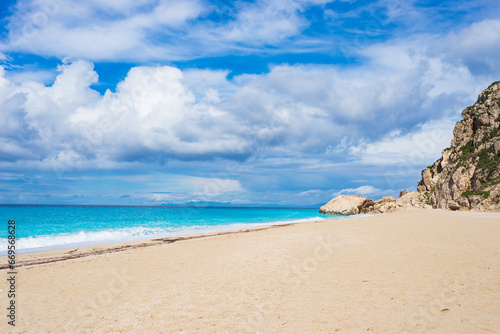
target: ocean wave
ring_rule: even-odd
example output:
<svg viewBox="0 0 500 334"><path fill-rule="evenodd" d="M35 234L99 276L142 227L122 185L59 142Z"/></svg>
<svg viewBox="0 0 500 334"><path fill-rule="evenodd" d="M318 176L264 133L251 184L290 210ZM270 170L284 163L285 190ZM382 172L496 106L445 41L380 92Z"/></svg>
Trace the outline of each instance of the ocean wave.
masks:
<svg viewBox="0 0 500 334"><path fill-rule="evenodd" d="M112 229L97 231L81 231L74 233L66 233L19 238L16 243L16 248L24 253L89 246L110 243L140 240L163 237L175 236L199 233L205 233L239 229L270 225L275 225L304 222L325 220L327 218L319 217L311 217L302 219L284 220L262 223L236 223L221 225L201 225L159 228L138 227L126 228ZM0 243L0 256L6 256L7 240L3 239Z"/></svg>

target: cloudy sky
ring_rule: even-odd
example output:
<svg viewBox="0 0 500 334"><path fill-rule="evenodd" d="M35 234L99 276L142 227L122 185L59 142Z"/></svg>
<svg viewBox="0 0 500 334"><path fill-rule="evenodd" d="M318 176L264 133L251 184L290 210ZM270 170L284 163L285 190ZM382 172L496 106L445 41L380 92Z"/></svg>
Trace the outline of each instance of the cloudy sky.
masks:
<svg viewBox="0 0 500 334"><path fill-rule="evenodd" d="M397 196L404 187L414 191L422 169L434 162L451 141L453 127L463 109L475 102L478 93L500 77L500 6L497 0L429 1L270 0L236 1L170 0L17 0L2 0L0 8L0 203L161 205L202 201L249 205L309 206L322 203L340 194L359 194L376 199L386 195Z"/></svg>

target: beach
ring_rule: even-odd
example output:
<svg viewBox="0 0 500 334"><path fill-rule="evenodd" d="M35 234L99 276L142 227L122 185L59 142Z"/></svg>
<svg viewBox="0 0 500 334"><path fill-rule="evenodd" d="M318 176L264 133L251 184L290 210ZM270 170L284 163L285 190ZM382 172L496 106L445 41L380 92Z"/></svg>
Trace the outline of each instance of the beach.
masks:
<svg viewBox="0 0 500 334"><path fill-rule="evenodd" d="M16 276L16 327L9 326L5 314L0 324L0 333L366 333L500 333L500 213L459 212L414 209L387 214L252 228L243 230L175 237L18 256L19 267ZM7 314L7 269L1 269L0 308ZM8 261L3 256L0 263L4 264Z"/></svg>

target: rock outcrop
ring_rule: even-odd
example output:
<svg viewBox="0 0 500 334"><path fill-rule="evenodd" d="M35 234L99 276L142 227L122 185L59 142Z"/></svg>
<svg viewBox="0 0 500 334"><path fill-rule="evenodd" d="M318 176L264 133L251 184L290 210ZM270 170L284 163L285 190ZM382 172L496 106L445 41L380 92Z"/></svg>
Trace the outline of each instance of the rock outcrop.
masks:
<svg viewBox="0 0 500 334"><path fill-rule="evenodd" d="M355 196L341 195L329 201L328 203L321 207L319 213L325 214L336 215L354 215L365 212L367 207L373 206L374 202L373 200L361 197L362 196Z"/></svg>
<svg viewBox="0 0 500 334"><path fill-rule="evenodd" d="M403 209L416 208L423 208L428 209L432 207L426 203L426 198L424 194L417 192L402 191L400 198L396 199L391 196L382 197L380 200L374 202L373 206L369 206L365 207L361 213L381 213L392 212Z"/></svg>
<svg viewBox="0 0 500 334"><path fill-rule="evenodd" d="M424 194L417 192L402 192L402 197L395 199L391 196L382 197L380 200L376 201L359 196L349 196L343 195L336 197L320 208L319 212L323 214L340 215L352 215L361 214L380 213L393 212L397 210L412 208L431 208L431 206L425 203L427 199Z"/></svg>
<svg viewBox="0 0 500 334"><path fill-rule="evenodd" d="M453 132L454 136L451 142L451 146L442 152L442 157L433 164L422 171L422 180L418 182L417 191L425 195L433 208L438 208L456 210L474 210L481 211L500 210L500 82L496 82L480 93L476 103L462 112L463 119L457 123Z"/></svg>
<svg viewBox="0 0 500 334"><path fill-rule="evenodd" d="M409 193L411 193L406 189L402 191L401 190L399 197L400 195L400 198L405 195Z"/></svg>
<svg viewBox="0 0 500 334"><path fill-rule="evenodd" d="M451 145L442 152L442 157L433 164L422 171L422 178L418 183L417 192L410 192L406 189L400 192L400 198L396 199L390 196L384 197L377 201L355 196L340 196L332 200L320 209L320 213L349 215L361 213L384 213L409 208L436 208L456 210L500 211L500 80L490 85L487 89L480 93L476 103L462 112L463 119L457 123L454 129Z"/></svg>

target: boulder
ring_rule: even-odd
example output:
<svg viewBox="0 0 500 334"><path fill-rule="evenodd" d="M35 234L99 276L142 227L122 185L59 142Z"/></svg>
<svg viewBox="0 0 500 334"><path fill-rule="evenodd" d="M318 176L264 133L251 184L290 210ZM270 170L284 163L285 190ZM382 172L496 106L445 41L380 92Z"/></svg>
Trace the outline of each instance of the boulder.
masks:
<svg viewBox="0 0 500 334"><path fill-rule="evenodd" d="M393 202L396 200L391 196L384 196L386 197L382 197L379 201L376 202L383 202L381 203L389 202Z"/></svg>
<svg viewBox="0 0 500 334"><path fill-rule="evenodd" d="M423 208L427 209L432 207L427 203L427 201L426 197L423 193L417 192L408 192L408 193L402 196L398 199L396 201L397 207L400 208L404 209L413 208Z"/></svg>
<svg viewBox="0 0 500 334"><path fill-rule="evenodd" d="M364 198L360 196L355 196L341 195L331 200L326 204L320 208L319 213L325 214L336 215L354 215L358 214L362 212L367 212L368 208L374 204L374 201L370 199Z"/></svg>
<svg viewBox="0 0 500 334"><path fill-rule="evenodd" d="M384 201L380 200L376 202L375 201L374 210L372 210L376 213L383 213L392 212L396 210L397 209L397 205L395 199L394 201L390 201L386 200Z"/></svg>
<svg viewBox="0 0 500 334"><path fill-rule="evenodd" d="M469 201L466 197L460 196L456 201L459 206L460 206L459 210L464 211L468 211L470 207Z"/></svg>
<svg viewBox="0 0 500 334"><path fill-rule="evenodd" d="M453 211L456 211L460 209L460 205L456 202L451 200L449 200L447 204L449 209Z"/></svg>
<svg viewBox="0 0 500 334"><path fill-rule="evenodd" d="M399 196L400 198L405 195L409 193L410 192L406 189L402 191L401 191Z"/></svg>

